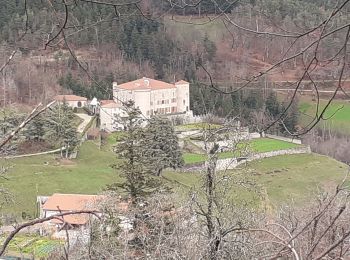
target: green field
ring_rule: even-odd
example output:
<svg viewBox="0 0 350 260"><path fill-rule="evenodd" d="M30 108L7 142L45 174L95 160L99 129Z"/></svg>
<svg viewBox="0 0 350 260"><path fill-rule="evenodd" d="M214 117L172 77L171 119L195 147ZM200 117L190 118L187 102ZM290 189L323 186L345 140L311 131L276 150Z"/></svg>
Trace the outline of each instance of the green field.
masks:
<svg viewBox="0 0 350 260"><path fill-rule="evenodd" d="M100 192L107 185L121 180L116 170L111 167L116 161L116 155L108 149L99 150L97 145L91 141L87 141L82 146L76 160L70 161L58 160L56 155L48 155L2 161L3 165L12 165L7 175L8 179L0 181L13 195L14 202L5 206L1 212L14 214L18 217L24 212L34 217L36 210L35 204L37 195L50 195L55 192L64 193L77 193L94 194ZM309 188L316 189L317 184L338 183L346 169L345 165L327 157L316 155L295 155L275 157L252 163L242 171L247 172L259 183L264 186L271 201L283 201L289 197L304 198L310 194ZM199 173L183 173L165 172L165 177L172 184L180 182L190 187L198 182ZM274 145L264 140L265 146L260 145L261 139L254 146L263 151L278 147L286 148L284 142ZM111 137L108 142L109 149L114 141ZM232 155L223 152L222 157ZM240 191L241 196L245 191Z"/></svg>
<svg viewBox="0 0 350 260"><path fill-rule="evenodd" d="M250 141L249 141L248 145L252 152L253 153L260 153L279 150L289 149L294 148L298 146L297 144L287 142L274 139L266 138L261 138L257 139L254 139ZM187 164L192 164L196 163L203 162L207 159L205 154L191 153L184 153L183 156L186 165ZM231 158L234 157L234 152L224 152L219 154L219 159Z"/></svg>
<svg viewBox="0 0 350 260"><path fill-rule="evenodd" d="M350 102L343 100L334 100L328 108L326 112L324 117L329 119L325 120L321 120L318 124L319 127L327 129L333 129L341 133L346 134L350 134ZM300 121L303 126L309 123L317 110L315 101L313 101L309 98L305 97L300 100L299 107L300 113L301 111ZM324 108L327 103L327 100L321 100L319 110L320 112Z"/></svg>
<svg viewBox="0 0 350 260"><path fill-rule="evenodd" d="M81 148L77 159L72 162L67 162L56 159L57 155L52 155L38 156L2 161L3 164L11 166L7 176L9 180L0 180L4 185L13 194L14 203L12 203L5 208L5 212L15 212L20 215L23 210L33 216L35 212L36 195L50 195L53 193L97 193L108 184L119 180L118 176L110 166L116 162L115 154L107 151L99 151L97 145L89 141L84 143Z"/></svg>
<svg viewBox="0 0 350 260"><path fill-rule="evenodd" d="M220 40L224 37L228 35L227 30L224 25L220 19L214 20L212 16L210 21L208 17L203 17L199 18L194 16L189 17L185 16L165 16L164 23L167 28L167 30L176 32L174 35L175 39L182 42L194 42L199 40L197 39L203 39L207 35L210 40L215 42Z"/></svg>
<svg viewBox="0 0 350 260"><path fill-rule="evenodd" d="M292 199L296 202L301 202L309 199L314 196L321 190L333 188L343 179L347 172L347 167L346 165L328 157L315 154L299 154L297 155L283 155L252 162L245 167L238 169L228 171L224 174L234 176L243 174L243 178L256 183L257 189L267 195L262 196L261 201L266 201L272 206L290 202ZM177 183L186 187L198 187L200 177L200 173L169 173L164 174L167 178ZM252 198L245 189L232 184L231 195L242 198L250 199Z"/></svg>

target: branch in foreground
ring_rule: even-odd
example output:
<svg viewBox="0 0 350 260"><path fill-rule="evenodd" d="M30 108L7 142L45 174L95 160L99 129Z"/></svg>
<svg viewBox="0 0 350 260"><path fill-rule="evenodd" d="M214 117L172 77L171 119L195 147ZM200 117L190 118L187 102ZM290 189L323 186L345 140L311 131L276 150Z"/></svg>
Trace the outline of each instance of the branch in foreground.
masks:
<svg viewBox="0 0 350 260"><path fill-rule="evenodd" d="M19 126L6 137L0 141L0 148L1 148L9 142L15 135L31 121L47 109L57 101L53 101L51 102L45 106L43 108L39 109L42 105L41 103L38 104L26 118Z"/></svg>
<svg viewBox="0 0 350 260"><path fill-rule="evenodd" d="M97 211L85 210L81 210L79 211L67 212L53 215L45 218L38 219L19 225L16 229L11 232L4 242L0 250L0 255L1 257L4 253L7 247L11 241L15 236L15 235L23 229L27 227L42 223L68 215L85 214L89 214L94 215L98 218L101 218L97 215Z"/></svg>

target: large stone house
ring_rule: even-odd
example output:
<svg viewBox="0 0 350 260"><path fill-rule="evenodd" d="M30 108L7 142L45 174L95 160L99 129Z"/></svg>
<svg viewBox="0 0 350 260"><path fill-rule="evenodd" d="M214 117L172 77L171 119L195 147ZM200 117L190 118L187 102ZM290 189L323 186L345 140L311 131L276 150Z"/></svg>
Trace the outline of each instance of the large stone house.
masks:
<svg viewBox="0 0 350 260"><path fill-rule="evenodd" d="M104 129L108 131L114 131L123 127L116 119L118 116L122 116L122 103L130 100L134 101L135 106L139 108L144 117L149 117L155 114L160 115L192 115L192 111L190 110L189 83L182 80L175 83L169 83L144 77L143 78L118 85L116 81L113 84L113 100L107 101L103 101L106 103L100 105L100 119L101 129Z"/></svg>

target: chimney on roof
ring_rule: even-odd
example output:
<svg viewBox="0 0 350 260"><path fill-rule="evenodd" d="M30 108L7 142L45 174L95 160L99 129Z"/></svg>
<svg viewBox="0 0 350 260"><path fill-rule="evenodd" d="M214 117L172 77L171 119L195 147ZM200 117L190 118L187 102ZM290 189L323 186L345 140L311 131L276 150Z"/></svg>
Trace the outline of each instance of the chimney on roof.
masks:
<svg viewBox="0 0 350 260"><path fill-rule="evenodd" d="M148 87L150 83L148 79L145 77L143 77L144 82L147 87Z"/></svg>

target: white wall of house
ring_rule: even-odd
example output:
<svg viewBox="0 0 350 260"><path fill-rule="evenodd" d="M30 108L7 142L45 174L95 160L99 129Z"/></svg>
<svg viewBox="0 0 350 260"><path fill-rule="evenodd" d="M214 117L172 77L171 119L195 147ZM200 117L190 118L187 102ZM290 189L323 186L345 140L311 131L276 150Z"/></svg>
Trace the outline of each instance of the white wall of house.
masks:
<svg viewBox="0 0 350 260"><path fill-rule="evenodd" d="M74 108L77 107L75 108L80 108L85 106L87 105L87 101L66 101L66 102L70 107Z"/></svg>
<svg viewBox="0 0 350 260"><path fill-rule="evenodd" d="M184 113L190 110L189 89L189 83L180 84L176 84L174 88L158 89L127 90L118 88L117 83L113 83L113 92L115 99L116 103L126 102L130 100L134 101L136 106L140 108L141 112L148 117L156 113L159 114L165 114Z"/></svg>
<svg viewBox="0 0 350 260"><path fill-rule="evenodd" d="M125 112L120 108L106 108L102 107L101 109L100 107L100 129L105 130L111 132L118 130L123 130L124 128L120 121L116 119L119 117L125 116Z"/></svg>
<svg viewBox="0 0 350 260"><path fill-rule="evenodd" d="M177 96L177 106L178 112L186 112L190 111L190 107L189 92L189 83L185 83L181 84L176 84Z"/></svg>
<svg viewBox="0 0 350 260"><path fill-rule="evenodd" d="M135 106L139 108L141 112L144 116L149 116L150 107L151 91L148 89L144 90L139 90L133 91L134 96L133 99L134 103L135 101Z"/></svg>

